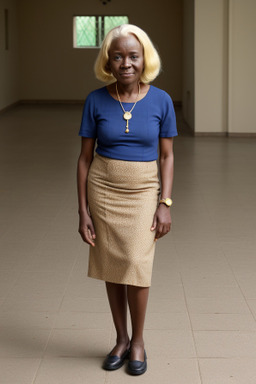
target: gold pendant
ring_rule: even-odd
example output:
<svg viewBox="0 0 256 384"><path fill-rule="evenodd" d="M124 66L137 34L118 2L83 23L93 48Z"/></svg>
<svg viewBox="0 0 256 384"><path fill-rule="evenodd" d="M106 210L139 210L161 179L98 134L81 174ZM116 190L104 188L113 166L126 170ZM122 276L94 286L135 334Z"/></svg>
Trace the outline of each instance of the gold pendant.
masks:
<svg viewBox="0 0 256 384"><path fill-rule="evenodd" d="M126 128L125 133L129 133L129 129L128 124L129 119L127 119L126 122Z"/></svg>
<svg viewBox="0 0 256 384"><path fill-rule="evenodd" d="M131 112L127 111L123 114L123 117L126 121L126 128L125 133L129 133L129 121L132 117L132 116Z"/></svg>
<svg viewBox="0 0 256 384"><path fill-rule="evenodd" d="M128 111L126 111L123 116L124 119L126 120L130 120L132 118L132 114Z"/></svg>

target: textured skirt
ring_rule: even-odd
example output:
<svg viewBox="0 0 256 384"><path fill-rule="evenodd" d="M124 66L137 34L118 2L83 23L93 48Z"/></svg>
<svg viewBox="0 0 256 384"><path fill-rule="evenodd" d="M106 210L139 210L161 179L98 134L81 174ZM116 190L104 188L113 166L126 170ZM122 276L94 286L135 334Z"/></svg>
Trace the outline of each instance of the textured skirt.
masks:
<svg viewBox="0 0 256 384"><path fill-rule="evenodd" d="M138 162L110 159L96 154L90 168L88 178L88 202L96 234L95 247L90 246L88 276L94 278L114 283L146 287L150 287L155 247L154 237L155 233L150 230L157 205L159 192L159 181L156 161L144 162Z"/></svg>

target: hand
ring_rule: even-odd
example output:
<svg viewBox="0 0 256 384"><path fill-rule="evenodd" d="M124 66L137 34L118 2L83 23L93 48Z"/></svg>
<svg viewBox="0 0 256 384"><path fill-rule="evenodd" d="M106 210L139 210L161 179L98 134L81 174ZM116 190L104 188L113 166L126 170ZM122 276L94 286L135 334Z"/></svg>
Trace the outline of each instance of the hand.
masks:
<svg viewBox="0 0 256 384"><path fill-rule="evenodd" d="M168 207L164 204L159 204L154 216L153 221L151 228L151 231L156 231L155 237L155 241L167 234L170 231L171 227L171 217L170 208Z"/></svg>
<svg viewBox="0 0 256 384"><path fill-rule="evenodd" d="M80 234L84 242L88 243L90 245L95 246L94 240L96 239L96 236L93 224L91 218L88 214L89 213L80 213L79 227L78 231Z"/></svg>

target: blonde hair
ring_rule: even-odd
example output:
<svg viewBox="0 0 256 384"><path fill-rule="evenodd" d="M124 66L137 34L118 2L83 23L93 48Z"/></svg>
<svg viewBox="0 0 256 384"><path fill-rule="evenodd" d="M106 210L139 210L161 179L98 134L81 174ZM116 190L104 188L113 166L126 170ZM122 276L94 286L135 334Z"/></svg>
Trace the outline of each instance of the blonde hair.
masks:
<svg viewBox="0 0 256 384"><path fill-rule="evenodd" d="M134 25L128 24L124 24L110 30L104 39L98 55L94 66L94 70L96 78L106 83L111 83L116 80L110 71L107 67L109 59L109 51L112 41L117 38L122 36L127 36L131 34L135 36L141 44L143 48L144 54L144 70L141 76L140 81L144 83L148 83L154 80L158 75L160 71L161 67L161 63L160 58L154 46L149 37L143 30L138 27Z"/></svg>

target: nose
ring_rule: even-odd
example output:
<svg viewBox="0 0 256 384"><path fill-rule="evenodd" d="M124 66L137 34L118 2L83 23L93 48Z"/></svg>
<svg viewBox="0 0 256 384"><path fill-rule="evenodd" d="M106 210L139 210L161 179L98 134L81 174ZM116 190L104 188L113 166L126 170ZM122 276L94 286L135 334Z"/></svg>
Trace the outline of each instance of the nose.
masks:
<svg viewBox="0 0 256 384"><path fill-rule="evenodd" d="M125 68L129 68L131 66L131 62L129 57L124 57L122 63L122 67Z"/></svg>

